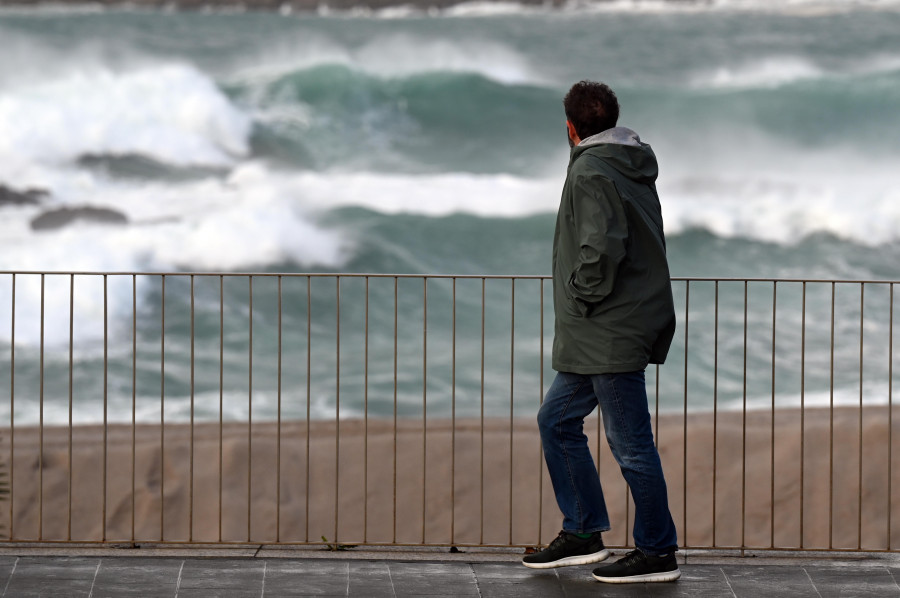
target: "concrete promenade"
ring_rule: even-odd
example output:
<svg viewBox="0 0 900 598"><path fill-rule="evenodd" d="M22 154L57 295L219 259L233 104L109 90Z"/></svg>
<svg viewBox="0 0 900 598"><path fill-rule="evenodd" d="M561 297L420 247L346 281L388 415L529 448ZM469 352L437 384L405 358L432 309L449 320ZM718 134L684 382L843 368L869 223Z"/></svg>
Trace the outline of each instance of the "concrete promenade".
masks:
<svg viewBox="0 0 900 598"><path fill-rule="evenodd" d="M661 584L607 585L592 580L590 566L537 571L522 567L517 551L478 549L452 554L440 549L355 549L337 552L312 548L251 547L241 548L168 547L114 548L70 547L26 547L0 545L0 585L3 597L134 597L223 598L298 596L354 596L370 598L459 596L510 598L545 597L549 598L658 596L663 597L900 597L900 554L761 554L742 557L721 553L687 551L680 553L682 576L680 582ZM619 549L613 559L625 553Z"/></svg>

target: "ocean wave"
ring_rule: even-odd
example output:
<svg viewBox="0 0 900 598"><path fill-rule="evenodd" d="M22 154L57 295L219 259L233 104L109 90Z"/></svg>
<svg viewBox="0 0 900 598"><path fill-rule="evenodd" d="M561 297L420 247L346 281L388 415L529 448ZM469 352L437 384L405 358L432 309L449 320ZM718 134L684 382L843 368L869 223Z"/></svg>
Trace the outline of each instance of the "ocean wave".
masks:
<svg viewBox="0 0 900 598"><path fill-rule="evenodd" d="M323 66L343 66L360 73L384 79L404 78L429 73L455 73L476 74L506 85L543 85L548 80L520 53L501 43L482 40L445 39L400 33L391 35L380 35L357 47L337 42L325 35L313 35L298 39L273 40L265 49L235 65L230 78L233 82L269 83L293 74Z"/></svg>
<svg viewBox="0 0 900 598"><path fill-rule="evenodd" d="M813 58L788 55L779 56L775 55L758 58L733 65L723 65L704 71L695 73L689 77L690 85L696 89L720 89L725 90L770 89L807 81L824 80L830 81L878 77L884 75L894 75L900 72L900 56L879 53L869 57L856 58L842 65L828 67L818 64Z"/></svg>
<svg viewBox="0 0 900 598"><path fill-rule="evenodd" d="M773 56L732 67L721 66L710 72L699 73L692 78L691 85L696 88L734 89L763 87L772 88L799 81L820 78L826 75L827 71L821 68L808 59L790 56Z"/></svg>
<svg viewBox="0 0 900 598"><path fill-rule="evenodd" d="M422 6L411 3L403 3L382 8L374 8L361 4L345 9L336 9L325 3L318 5L317 14L323 17L399 19L444 18L487 18L515 16L534 16L544 18L557 15L565 18L586 14L622 13L627 14L655 14L725 12L767 12L784 13L797 16L818 16L864 10L895 10L900 7L900 0L859 0L849 3L844 0L566 0L560 3L552 2L520 2L500 0L475 0L461 2L447 6Z"/></svg>
<svg viewBox="0 0 900 598"><path fill-rule="evenodd" d="M555 210L558 204L559 187L563 180L530 179L503 174L497 175L476 175L464 173L452 173L417 175L387 174L369 172L275 173L259 162L237 168L229 179L232 185L257 190L267 188L274 194L290 190L310 209L325 210L349 206L362 207L388 214L411 213L437 217L457 213L463 213L481 216L518 217Z"/></svg>
<svg viewBox="0 0 900 598"><path fill-rule="evenodd" d="M376 77L343 65L331 64L290 72L274 80L230 84L229 93L251 113L257 125L252 143L255 157L278 160L292 168L327 170L338 164L345 169L402 173L441 172L505 173L520 174L535 170L527 163L532 159L545 162L547 140L559 141L559 121L545 118L545 114L558 111L559 93L545 88L524 86L512 88L477 74L431 72L392 79ZM498 151L497 140L517 148L516 152ZM564 144L554 142L563 152Z"/></svg>
<svg viewBox="0 0 900 598"><path fill-rule="evenodd" d="M71 193L53 200L54 205L92 205L114 209L126 215L130 224L118 227L78 224L55 231L32 231L28 224L44 207L6 208L0 230L0 269L31 270L142 271L152 269L224 271L294 264L301 268L340 268L358 252L354 230L327 216L338 208L359 207L383 214L412 214L435 219L456 213L479 218L519 218L556 212L564 174L564 161L557 177L531 178L502 174L441 173L420 175L339 171L317 172L283 171L258 161L237 165L226 178L209 177L204 180L135 184L108 180L100 175L72 174L78 184L59 175L59 186ZM789 245L821 232L868 246L900 242L900 193L891 174L877 169L836 167L837 157L828 163L820 156L794 166L796 170L750 175L725 169L716 175L670 167L658 184L668 235L704 228L721 238L740 238Z"/></svg>
<svg viewBox="0 0 900 598"><path fill-rule="evenodd" d="M166 64L126 72L90 65L69 72L56 79L30 85L0 88L0 129L5 133L0 139L0 156L48 164L72 162L85 155L143 155L164 163L188 166L224 166L248 154L251 119L230 102L210 77L191 66L183 64ZM0 179L4 169L0 165Z"/></svg>
<svg viewBox="0 0 900 598"><path fill-rule="evenodd" d="M705 229L722 238L744 238L780 244L794 244L813 234L828 234L864 245L875 246L900 241L900 191L888 176L821 175L807 178L771 173L763 177L708 178L701 181L692 177L669 179L660 186L667 231L671 235L694 229Z"/></svg>
<svg viewBox="0 0 900 598"><path fill-rule="evenodd" d="M298 197L296 190L264 181L252 183L212 178L175 184L157 183L138 185L110 181L98 176L75 174L81 185L80 193L54 199L54 205L78 205L90 199L92 205L112 208L126 215L130 225L113 227L96 224L79 223L54 231L31 231L29 223L43 208L5 209L0 248L0 268L23 270L101 271L141 271L151 269L235 270L291 262L301 265L340 267L348 245L339 232L318 225Z"/></svg>

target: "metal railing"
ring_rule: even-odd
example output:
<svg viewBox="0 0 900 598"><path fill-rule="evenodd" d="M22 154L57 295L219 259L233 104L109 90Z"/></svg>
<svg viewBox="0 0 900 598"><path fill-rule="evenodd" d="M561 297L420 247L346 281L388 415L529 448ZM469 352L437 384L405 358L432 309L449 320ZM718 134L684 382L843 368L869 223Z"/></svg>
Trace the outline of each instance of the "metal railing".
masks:
<svg viewBox="0 0 900 598"><path fill-rule="evenodd" d="M0 464L11 486L0 514L0 540L16 542L388 545L537 546L555 537L560 520L543 462L534 416L553 373L548 366L553 320L548 278L537 276L457 276L230 273L0 272ZM681 544L686 548L893 551L898 548L893 443L894 281L861 281L679 278L674 281L679 327L666 366L648 368L647 379L656 433ZM587 426L614 527L605 537L609 546L629 546L633 507L595 414Z"/></svg>

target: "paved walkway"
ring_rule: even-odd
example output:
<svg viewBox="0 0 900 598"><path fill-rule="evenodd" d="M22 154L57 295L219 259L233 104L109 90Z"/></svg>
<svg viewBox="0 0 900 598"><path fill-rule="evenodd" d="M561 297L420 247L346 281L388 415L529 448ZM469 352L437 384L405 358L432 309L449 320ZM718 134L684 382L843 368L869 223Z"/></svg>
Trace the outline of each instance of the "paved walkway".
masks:
<svg viewBox="0 0 900 598"><path fill-rule="evenodd" d="M255 556L215 556L215 551L177 551L181 556L145 556L142 551L120 551L135 556L113 556L114 550L79 556L60 556L73 550L56 550L54 555L22 550L16 556L14 547L4 549L0 555L0 585L3 597L133 597L224 598L297 596L420 597L574 598L579 597L762 597L767 598L900 597L900 561L896 555L849 560L830 558L694 558L688 555L678 583L608 586L592 580L589 566L537 571L520 566L515 555L485 558L480 555L420 553L379 555L312 552L308 550L257 552Z"/></svg>

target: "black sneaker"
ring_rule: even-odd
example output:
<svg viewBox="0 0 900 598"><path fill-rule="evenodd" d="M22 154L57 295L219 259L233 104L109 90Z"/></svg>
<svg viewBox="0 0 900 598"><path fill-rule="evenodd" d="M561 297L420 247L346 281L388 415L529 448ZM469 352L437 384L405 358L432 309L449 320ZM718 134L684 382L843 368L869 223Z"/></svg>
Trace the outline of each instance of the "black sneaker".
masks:
<svg viewBox="0 0 900 598"><path fill-rule="evenodd" d="M567 566L582 565L600 562L609 557L609 551L604 548L601 532L595 532L588 538L582 539L575 535L562 530L547 548L537 553L528 555L523 558L523 564L529 568L543 569Z"/></svg>
<svg viewBox="0 0 900 598"><path fill-rule="evenodd" d="M641 550L633 550L614 563L593 569L593 577L599 581L607 583L631 583L666 582L678 580L681 574L677 564L674 552L657 556L646 555Z"/></svg>

